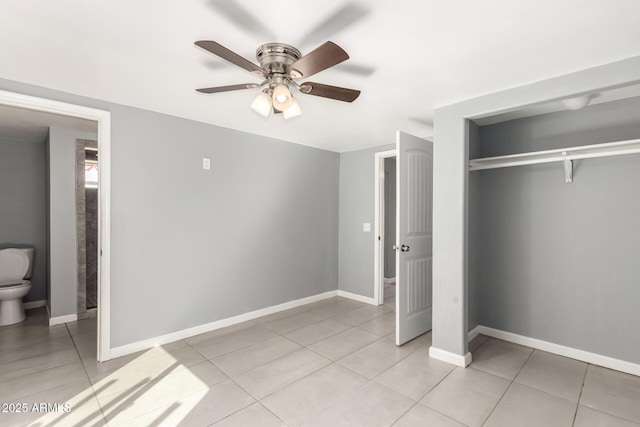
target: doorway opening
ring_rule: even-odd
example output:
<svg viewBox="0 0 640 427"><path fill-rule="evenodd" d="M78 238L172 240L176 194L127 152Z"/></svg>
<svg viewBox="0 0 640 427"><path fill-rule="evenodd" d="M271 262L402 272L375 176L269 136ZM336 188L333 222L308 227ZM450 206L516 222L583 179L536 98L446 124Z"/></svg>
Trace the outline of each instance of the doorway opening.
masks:
<svg viewBox="0 0 640 427"><path fill-rule="evenodd" d="M395 283L396 259L394 247L396 243L396 191L397 187L396 178L396 150L375 153L375 211L374 224L376 236L374 271L374 300L377 305L392 305L395 310Z"/></svg>
<svg viewBox="0 0 640 427"><path fill-rule="evenodd" d="M110 359L110 237L110 112L87 107L4 91L0 91L0 106L15 107L56 116L77 118L92 121L97 124L98 131L97 145L100 150L100 156L98 160L99 170L99 175L98 179L100 191L98 198L98 246L99 250L97 280L97 361L105 361Z"/></svg>

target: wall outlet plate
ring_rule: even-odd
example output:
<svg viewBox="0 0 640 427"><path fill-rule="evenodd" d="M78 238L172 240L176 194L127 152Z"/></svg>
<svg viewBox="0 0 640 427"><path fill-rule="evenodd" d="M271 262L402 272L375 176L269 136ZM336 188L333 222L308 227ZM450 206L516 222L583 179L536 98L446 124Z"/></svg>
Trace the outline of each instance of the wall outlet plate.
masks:
<svg viewBox="0 0 640 427"><path fill-rule="evenodd" d="M203 170L210 170L211 168L211 159L206 157L203 157L202 166Z"/></svg>

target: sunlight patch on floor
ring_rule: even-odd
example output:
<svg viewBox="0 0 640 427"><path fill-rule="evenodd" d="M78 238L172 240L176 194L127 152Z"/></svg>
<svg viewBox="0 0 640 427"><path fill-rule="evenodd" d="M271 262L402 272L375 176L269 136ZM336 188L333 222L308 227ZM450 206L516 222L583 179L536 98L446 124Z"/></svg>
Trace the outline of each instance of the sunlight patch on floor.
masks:
<svg viewBox="0 0 640 427"><path fill-rule="evenodd" d="M170 417L173 422L180 423L207 393L209 389L208 385L161 347L156 347L144 353L124 366L93 382L93 390L85 389L67 401L68 405L60 404L30 425L40 427L47 427L59 425L103 425L102 420L103 413L110 426L120 425L162 407L163 411L147 421L159 423ZM97 401L92 395L92 391L97 397Z"/></svg>

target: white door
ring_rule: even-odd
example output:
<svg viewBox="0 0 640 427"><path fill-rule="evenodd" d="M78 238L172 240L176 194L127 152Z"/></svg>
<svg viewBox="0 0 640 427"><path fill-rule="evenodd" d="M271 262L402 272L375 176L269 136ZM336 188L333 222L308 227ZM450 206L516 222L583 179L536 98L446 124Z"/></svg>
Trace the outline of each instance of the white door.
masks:
<svg viewBox="0 0 640 427"><path fill-rule="evenodd" d="M397 198L396 267L396 344L401 345L430 330L432 326L432 195L433 147L432 142L398 131L396 144L397 154L397 181Z"/></svg>

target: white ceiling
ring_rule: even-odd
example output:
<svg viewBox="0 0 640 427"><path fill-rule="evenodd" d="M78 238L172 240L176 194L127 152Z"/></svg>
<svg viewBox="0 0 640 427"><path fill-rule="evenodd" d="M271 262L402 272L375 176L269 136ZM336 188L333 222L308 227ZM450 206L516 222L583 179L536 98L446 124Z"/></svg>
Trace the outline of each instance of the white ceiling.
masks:
<svg viewBox="0 0 640 427"><path fill-rule="evenodd" d="M0 77L186 118L340 152L392 143L397 128L421 136L431 135L435 107L634 56L640 55L640 3L636 0L484 0L374 0L355 2L340 0L308 0L302 3L282 0L129 0L93 1L71 0L3 0L0 15ZM292 44L306 53L328 39L343 47L352 56L349 61L312 77L314 81L363 90L361 97L351 104L304 95L297 96L304 115L285 122L279 115L264 119L248 108L257 91L250 90L209 95L197 94L194 88L258 81L254 76L195 47L192 42L204 39L214 40L255 62L255 49L263 43L274 41ZM342 19L325 22L333 13L346 7L356 16L351 24L341 29ZM239 8L254 18L237 21Z"/></svg>

